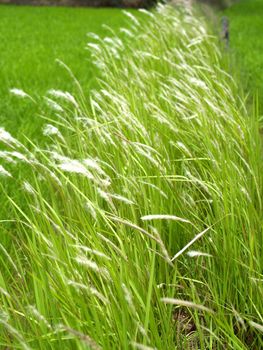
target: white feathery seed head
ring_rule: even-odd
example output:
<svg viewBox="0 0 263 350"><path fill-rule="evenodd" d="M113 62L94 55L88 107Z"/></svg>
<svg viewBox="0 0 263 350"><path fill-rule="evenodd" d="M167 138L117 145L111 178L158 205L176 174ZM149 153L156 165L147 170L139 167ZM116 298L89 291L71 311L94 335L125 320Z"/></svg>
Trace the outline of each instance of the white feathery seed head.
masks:
<svg viewBox="0 0 263 350"><path fill-rule="evenodd" d="M102 169L98 163L95 159L87 158L83 160L83 164L89 168L96 170L98 174L103 175L105 175L105 173Z"/></svg>
<svg viewBox="0 0 263 350"><path fill-rule="evenodd" d="M188 251L186 254L190 257L197 257L201 256L212 257L212 255L210 254L198 251L190 250L192 251Z"/></svg>
<svg viewBox="0 0 263 350"><path fill-rule="evenodd" d="M69 159L68 161L61 163L57 165L60 169L66 172L73 173L81 174L90 179L94 179L93 175L92 175L80 161L72 159Z"/></svg>
<svg viewBox="0 0 263 350"><path fill-rule="evenodd" d="M73 95L66 91L66 92L59 90L52 89L48 91L48 94L55 97L55 98L59 98L69 102L73 104L76 107L78 107L78 104L76 100Z"/></svg>
<svg viewBox="0 0 263 350"><path fill-rule="evenodd" d="M16 163L16 161L10 156L9 152L5 151L0 151L0 158L4 159L6 162L12 163Z"/></svg>
<svg viewBox="0 0 263 350"><path fill-rule="evenodd" d="M30 95L29 95L21 89L16 88L12 88L8 91L10 91L10 93L18 97L23 98L27 98L29 97L30 99Z"/></svg>
<svg viewBox="0 0 263 350"><path fill-rule="evenodd" d="M129 12L125 10L123 12L131 21L134 25L139 26L140 24L136 17Z"/></svg>
<svg viewBox="0 0 263 350"><path fill-rule="evenodd" d="M1 287L0 288L0 293L6 297L10 298L11 297L9 293L4 289Z"/></svg>
<svg viewBox="0 0 263 350"><path fill-rule="evenodd" d="M134 204L134 202L123 196L117 194L113 194L109 193L107 194L112 198L122 202L126 204L130 205Z"/></svg>
<svg viewBox="0 0 263 350"><path fill-rule="evenodd" d="M91 270L92 270L97 273L104 276L105 278L110 279L110 275L108 270L104 267L100 267L97 263L89 259L82 255L78 255L75 259L76 262L80 265L82 265Z"/></svg>
<svg viewBox="0 0 263 350"><path fill-rule="evenodd" d="M31 194L32 194L36 193L34 191L34 189L30 183L26 181L24 181L23 185L23 189L27 192Z"/></svg>
<svg viewBox="0 0 263 350"><path fill-rule="evenodd" d="M134 35L132 31L126 28L120 28L120 32L125 34L127 37L132 38L134 37Z"/></svg>
<svg viewBox="0 0 263 350"><path fill-rule="evenodd" d="M88 42L87 47L93 51L100 53L101 52L101 48L99 44L93 43L89 43Z"/></svg>
<svg viewBox="0 0 263 350"><path fill-rule="evenodd" d="M6 170L1 164L0 167L0 176L7 177L12 177L11 173Z"/></svg>
<svg viewBox="0 0 263 350"><path fill-rule="evenodd" d="M111 260L111 258L105 254L95 249L92 249L86 246L80 245L74 245L74 247L84 252L92 254L99 257L103 258L107 260Z"/></svg>
<svg viewBox="0 0 263 350"><path fill-rule="evenodd" d="M20 143L13 137L12 137L10 133L6 131L2 126L0 129L0 141L1 141L7 145L10 146L15 146L19 147L20 145Z"/></svg>
<svg viewBox="0 0 263 350"><path fill-rule="evenodd" d="M187 223L192 223L188 220L174 215L169 215L155 214L151 214L153 215L148 215L141 217L141 220L145 221L158 220L169 220L182 222Z"/></svg>
<svg viewBox="0 0 263 350"><path fill-rule="evenodd" d="M88 213L89 212L90 214L93 218L95 221L97 218L97 214L93 204L91 202L87 201L84 206Z"/></svg>
<svg viewBox="0 0 263 350"><path fill-rule="evenodd" d="M90 293L91 295L95 296L99 299L106 304L110 303L109 302L107 298L98 291L95 287L86 285L82 283L77 282L72 280L68 280L67 283L69 285L74 287L77 291L83 290Z"/></svg>
<svg viewBox="0 0 263 350"><path fill-rule="evenodd" d="M47 97L45 97L45 101L48 106L53 110L56 112L63 112L63 109L58 103L51 99Z"/></svg>
<svg viewBox="0 0 263 350"><path fill-rule="evenodd" d="M46 136L54 136L56 135L62 138L62 136L58 128L53 125L49 124L46 124L43 129L43 135Z"/></svg>
<svg viewBox="0 0 263 350"><path fill-rule="evenodd" d="M39 312L35 306L31 305L30 304L27 308L29 312L33 315L34 315L34 317L45 324L47 328L51 329L52 328L51 326L45 317Z"/></svg>

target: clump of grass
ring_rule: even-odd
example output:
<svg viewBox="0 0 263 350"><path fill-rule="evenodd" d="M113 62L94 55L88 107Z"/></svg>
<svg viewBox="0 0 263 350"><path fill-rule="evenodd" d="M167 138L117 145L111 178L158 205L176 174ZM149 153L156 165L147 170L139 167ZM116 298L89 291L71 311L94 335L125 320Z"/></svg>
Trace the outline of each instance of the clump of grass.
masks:
<svg viewBox="0 0 263 350"><path fill-rule="evenodd" d="M55 118L47 117L48 124L44 129L45 136L51 139L47 150L34 146L31 151L14 139L3 128L1 134L12 143L6 145L23 155L23 164L31 169L32 176L22 181L13 179L25 192L25 203L16 203L10 196L16 221L11 232L13 243L9 252L1 245L1 267L0 292L3 312L0 316L1 330L1 346L9 347L49 349L130 349L208 349L217 348L242 349L262 346L262 322L260 313L262 309L262 174L257 114L248 115L242 101L237 98L237 86L222 68L217 42L209 33L202 20L187 13L160 6L155 13L144 12L150 17L146 24L130 15L130 27L120 30L128 36L126 44L114 33L105 38L93 37L90 47L95 65L100 68L100 88L92 92L88 103L77 81L78 94L53 90L48 94L49 106L56 106ZM12 162L4 168L12 175ZM177 315L185 315L190 328ZM15 160L11 150L5 158Z"/></svg>

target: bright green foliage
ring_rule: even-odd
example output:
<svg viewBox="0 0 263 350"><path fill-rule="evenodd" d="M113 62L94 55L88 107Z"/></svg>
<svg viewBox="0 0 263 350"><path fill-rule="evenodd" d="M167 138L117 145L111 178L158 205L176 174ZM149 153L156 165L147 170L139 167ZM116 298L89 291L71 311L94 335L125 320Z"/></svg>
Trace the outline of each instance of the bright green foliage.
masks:
<svg viewBox="0 0 263 350"><path fill-rule="evenodd" d="M263 71L263 54L262 56L263 48L263 2L260 0L244 0L237 3L225 11L225 15L229 17L230 23L230 45L231 49L235 54L236 59L241 69L242 73L241 77L243 82L247 82L248 89L253 92L258 92L261 101L263 98L263 85L262 81Z"/></svg>
<svg viewBox="0 0 263 350"><path fill-rule="evenodd" d="M2 245L0 279L2 310L0 317L1 329L1 346L25 349L214 349L259 349L263 346L262 339L262 178L261 151L257 115L248 115L242 101L237 98L237 86L222 68L221 56L215 41L208 33L203 20L165 7L160 7L156 14L148 13L149 21L145 25L132 16L129 28L121 32L127 36L125 43L116 36L89 39L93 63L99 68L101 79L97 91L92 91L88 103L78 82L74 81L78 91L75 95L55 90L49 92L49 106L56 110L46 115L48 124L43 131L51 140L47 150L31 145L30 151L1 129L0 140L24 157L23 166L30 168L33 174L26 179L8 178L7 170L12 174L14 166L6 161L17 159L18 154L5 153L6 163L1 174L24 190L27 205L17 203L9 196L16 220L8 233L13 239L8 251ZM187 331L187 322L191 325L192 332Z"/></svg>
<svg viewBox="0 0 263 350"><path fill-rule="evenodd" d="M39 141L39 129L41 122L39 116L45 108L45 103L34 105L19 101L15 101L8 90L15 87L22 89L34 97L45 94L48 89L55 88L67 90L72 86L71 79L65 70L60 68L55 60L60 59L70 67L82 85L85 92L89 91L95 84L96 71L92 65L88 52L85 48L88 40L87 33L94 32L106 36L107 30L103 25L109 26L114 30L124 26L127 21L120 10L110 9L66 8L10 6L0 6L0 101L0 121L21 140L24 134Z"/></svg>

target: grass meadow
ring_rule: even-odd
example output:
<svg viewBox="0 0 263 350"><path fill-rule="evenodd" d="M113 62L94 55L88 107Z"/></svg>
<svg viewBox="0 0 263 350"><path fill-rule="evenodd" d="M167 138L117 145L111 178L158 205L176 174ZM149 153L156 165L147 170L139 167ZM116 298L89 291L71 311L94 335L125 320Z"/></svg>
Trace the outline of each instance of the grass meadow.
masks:
<svg viewBox="0 0 263 350"><path fill-rule="evenodd" d="M0 8L0 27L0 77L1 81L0 92L0 121L6 125L19 139L25 134L29 137L39 141L39 129L41 122L40 116L45 108L45 104L40 102L34 105L13 98L9 90L15 87L23 90L39 100L39 96L44 96L49 89L73 90L72 80L67 72L56 63L57 58L70 67L82 85L83 89L87 94L90 89L95 87L97 71L91 61L86 47L88 40L87 33L92 32L105 36L108 31L107 26L114 30L121 28L127 23L126 17L121 15L121 11L116 9L98 9L54 7L2 6Z"/></svg>
<svg viewBox="0 0 263 350"><path fill-rule="evenodd" d="M227 72L228 68L217 38L212 35L203 18L186 11L159 5L155 11L123 14L116 10L115 30L101 33L99 29L83 29L83 38L75 31L79 46L68 34L70 45L60 43L61 54L48 55L49 69L45 65L45 48L38 64L35 75L44 77L39 86L27 67L28 76L18 79L6 70L6 86L13 88L8 108L17 108L16 116L44 105L41 122L31 120L31 124L42 134L38 137L28 129L29 137L22 139L16 131L16 124L3 119L0 131L1 151L1 198L6 207L1 210L0 273L0 346L4 349L137 349L141 350L166 349L259 349L263 348L262 229L262 150L257 102L249 112L239 92L240 87ZM52 59L59 56L73 71L61 64L55 66ZM96 31L84 39L84 31ZM82 52L85 40L88 50Z"/></svg>
<svg viewBox="0 0 263 350"><path fill-rule="evenodd" d="M263 4L261 0L242 0L226 10L224 14L229 18L230 24L230 44L231 50L233 50L235 54L235 61L240 67L239 71L240 77L247 92L250 91L250 95L258 94L260 101L262 100L263 92L262 82L261 78L263 73L263 60L262 56L263 44L262 38L263 18ZM263 108L262 103L260 103L261 107L261 113Z"/></svg>

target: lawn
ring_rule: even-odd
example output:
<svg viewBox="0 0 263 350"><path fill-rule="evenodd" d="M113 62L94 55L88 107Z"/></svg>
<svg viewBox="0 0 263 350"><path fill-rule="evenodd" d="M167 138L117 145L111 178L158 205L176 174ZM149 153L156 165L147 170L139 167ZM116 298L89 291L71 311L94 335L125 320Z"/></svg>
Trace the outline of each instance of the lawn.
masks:
<svg viewBox="0 0 263 350"><path fill-rule="evenodd" d="M250 91L251 94L258 93L262 102L263 98L263 85L262 81L263 73L263 39L262 41L263 33L263 2L260 0L242 0L225 11L225 15L230 19L230 43L231 51L234 53L235 59L240 68L241 74L241 79L247 91ZM261 107L263 104L261 101Z"/></svg>
<svg viewBox="0 0 263 350"><path fill-rule="evenodd" d="M39 104L34 106L30 101L20 101L10 95L9 90L14 87L22 89L34 97L46 94L48 89L74 90L74 85L68 73L54 61L60 59L71 68L73 72L81 83L86 93L93 87L96 74L96 70L85 47L90 40L86 33L93 32L107 37L109 33L105 26L110 26L114 31L123 26L128 21L119 9L96 9L82 8L6 6L2 5L0 9L0 82L0 123L21 139L23 133L38 140L41 123L39 116L44 106Z"/></svg>

